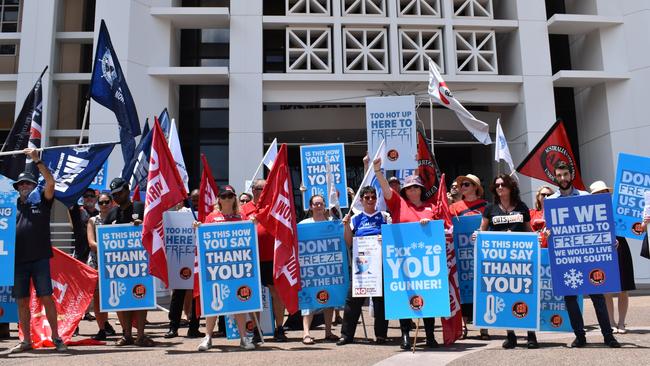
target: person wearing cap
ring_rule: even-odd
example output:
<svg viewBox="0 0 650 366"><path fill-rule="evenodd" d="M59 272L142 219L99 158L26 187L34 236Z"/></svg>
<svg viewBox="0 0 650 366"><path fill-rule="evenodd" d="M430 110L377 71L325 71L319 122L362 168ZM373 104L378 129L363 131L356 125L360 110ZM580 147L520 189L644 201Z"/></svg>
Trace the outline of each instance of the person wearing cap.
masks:
<svg viewBox="0 0 650 366"><path fill-rule="evenodd" d="M288 342L283 325L285 310L285 306L274 285L273 270L273 266L275 239L273 236L265 227L255 220L255 216L258 208L257 206L259 199L266 184L265 179L258 179L253 182L251 189L253 197L251 201L241 206L241 210L246 218L255 222L258 238L258 246L260 258L260 270L261 284L269 289L271 295L275 324L273 339L276 342ZM255 328L253 335L253 342L256 343L262 342L259 334Z"/></svg>
<svg viewBox="0 0 650 366"><path fill-rule="evenodd" d="M121 224L131 223L135 225L140 225L144 216L144 203L139 201L132 202L130 196L130 188L128 182L124 179L119 177L113 179L109 186L112 197L116 205L109 212L103 222L104 225ZM156 343L144 333L147 310L138 310L136 311L118 311L117 313L123 332L123 336L114 344L117 346L124 346L134 344L141 347L153 347ZM134 342L132 335L132 322L135 317L136 322L137 338Z"/></svg>
<svg viewBox="0 0 650 366"><path fill-rule="evenodd" d="M488 202L482 198L484 193L480 179L476 176L472 174L467 174L458 177L453 181L452 188L455 183L457 190L457 194L460 198L458 201L450 205L449 209L452 216L456 217L476 215L482 215ZM466 324L472 319L473 313L473 303L464 303L460 305L463 319L463 338L467 337L467 328ZM489 340L490 336L487 329L480 329L479 339L483 340Z"/></svg>
<svg viewBox="0 0 650 366"><path fill-rule="evenodd" d="M494 202L487 205L484 211L479 231L520 232L533 232L530 223L530 211L527 205L520 199L520 191L517 182L510 175L502 174L495 178L490 188L494 198ZM514 330L507 330L507 337L501 346L506 349L512 349L516 347L517 343L517 338ZM530 349L538 349L539 345L534 331L528 331L527 336L527 347ZM473 241L477 240L472 236Z"/></svg>
<svg viewBox="0 0 650 366"><path fill-rule="evenodd" d="M40 159L37 150L29 148L24 150L27 158L32 160L31 166L36 167L45 180L45 184L40 194L39 203L27 199L37 186L37 178L29 171L22 172L13 186L19 194L16 206L15 269L14 277L13 296L17 300L19 320L23 334L23 341L9 350L11 354L32 350L30 299L30 281L33 285L37 296L43 306L52 331L52 339L57 351L65 351L67 348L58 332L56 307L52 297L53 291L50 269L50 260L53 256L50 234L50 216L54 195L55 181L50 171Z"/></svg>
<svg viewBox="0 0 650 366"><path fill-rule="evenodd" d="M233 187L229 185L225 185L220 190L214 210L204 219L203 223L232 222L244 221L244 217L240 213L239 205L236 193ZM247 350L254 350L255 346L251 340L246 336L247 332L246 327L247 313L234 314L234 316L240 336L240 348ZM217 316L208 316L206 319L206 335L198 347L198 351L206 351L212 348L212 337L217 320ZM195 225L200 225L200 222L196 222Z"/></svg>
<svg viewBox="0 0 650 366"><path fill-rule="evenodd" d="M425 203L423 199L425 188L420 177L415 175L407 176L399 193L391 188L381 170L381 159L378 158L373 161L373 168L376 176L381 188L385 202L392 218L392 223L419 222L424 225L433 220L440 219L440 214L432 203ZM426 337L426 346L433 348L439 346L434 336L434 332L435 318L424 318L425 331ZM411 326L411 319L400 319L400 327L402 335L402 340L400 347L404 350L411 349L411 344L409 333ZM446 233L448 228L444 228Z"/></svg>
<svg viewBox="0 0 650 366"><path fill-rule="evenodd" d="M567 162L560 160L554 164L554 180L560 189L546 199L558 199L565 197L588 195L588 192L576 189L573 185L574 174L573 169ZM569 316L572 328L576 337L570 346L573 348L581 348L587 345L585 333L583 316L577 301L577 296L571 295L569 296L564 296L565 303ZM604 295L600 294L591 294L590 297L594 307L599 325L606 345L612 348L620 348L621 346L613 335L605 300Z"/></svg>
<svg viewBox="0 0 650 366"><path fill-rule="evenodd" d="M613 299L614 293L604 294L610 321L611 324L616 324L619 326L612 326L613 333L625 334L627 332L625 322L626 317L629 305L629 296L627 291L635 290L634 271L632 258L628 243L625 237L620 236L616 236L616 249L617 249L621 288L621 292L617 293L618 301L618 322L615 321L614 303ZM590 194L611 194L614 190L604 182L599 180L590 185Z"/></svg>

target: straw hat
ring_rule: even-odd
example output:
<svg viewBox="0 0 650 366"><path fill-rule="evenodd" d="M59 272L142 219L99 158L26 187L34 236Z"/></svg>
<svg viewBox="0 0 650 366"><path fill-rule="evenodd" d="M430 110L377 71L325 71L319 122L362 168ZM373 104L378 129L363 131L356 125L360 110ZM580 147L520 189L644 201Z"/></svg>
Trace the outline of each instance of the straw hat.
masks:
<svg viewBox="0 0 650 366"><path fill-rule="evenodd" d="M613 190L612 188L607 186L607 184L603 181L599 180L592 183L589 188L590 188L590 193L592 194L597 193L610 192L610 194Z"/></svg>
<svg viewBox="0 0 650 366"><path fill-rule="evenodd" d="M480 179L476 176L472 174L465 174L467 175L457 177L454 181L458 184L459 190L461 186L463 181L468 180L474 183L477 188L477 196L482 197L484 193L483 187L482 187Z"/></svg>

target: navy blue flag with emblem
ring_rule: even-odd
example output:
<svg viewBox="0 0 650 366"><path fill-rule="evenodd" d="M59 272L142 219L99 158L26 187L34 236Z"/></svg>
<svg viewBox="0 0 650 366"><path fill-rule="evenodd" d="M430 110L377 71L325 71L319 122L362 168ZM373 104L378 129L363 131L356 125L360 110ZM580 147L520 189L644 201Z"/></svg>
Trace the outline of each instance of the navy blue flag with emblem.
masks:
<svg viewBox="0 0 650 366"><path fill-rule="evenodd" d="M148 122L148 118L144 126L142 131L142 135L138 144L135 149L133 157L129 163L125 165L125 168L123 169L121 177L126 180L130 181L132 177L137 164L138 164L140 158L144 159L148 162L149 155L148 151L150 150L151 142L150 130ZM141 155L146 148L147 153L141 157ZM131 185L130 188L134 188Z"/></svg>
<svg viewBox="0 0 650 366"><path fill-rule="evenodd" d="M55 180L55 188L54 197L64 204L66 207L70 207L76 203L85 190L91 183L113 150L115 143L101 143L97 144L87 144L83 145L44 149L41 156L42 160L51 172Z"/></svg>
<svg viewBox="0 0 650 366"><path fill-rule="evenodd" d="M22 150L28 147L33 148L41 148L42 110L42 84L41 80L43 75L47 69L47 66L26 98L22 108L5 141L1 151L11 151ZM16 154L2 157L0 163L0 174L10 178L16 180L19 174L27 170L36 176L38 171L32 163L31 159L28 159L25 154Z"/></svg>
<svg viewBox="0 0 650 366"><path fill-rule="evenodd" d="M118 121L121 147L125 165L125 169L134 156L135 146L135 137L141 134L140 126L136 108L118 59L111 42L109 33L104 21L102 19L99 33L90 87L90 96L100 104L113 111Z"/></svg>

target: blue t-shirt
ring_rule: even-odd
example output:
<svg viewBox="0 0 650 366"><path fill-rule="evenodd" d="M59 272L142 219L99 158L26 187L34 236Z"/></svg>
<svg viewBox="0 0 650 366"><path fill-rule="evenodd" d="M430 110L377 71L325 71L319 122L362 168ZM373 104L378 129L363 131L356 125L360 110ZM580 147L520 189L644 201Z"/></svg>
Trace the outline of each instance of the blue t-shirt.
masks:
<svg viewBox="0 0 650 366"><path fill-rule="evenodd" d="M377 211L371 215L369 215L364 212L354 216L351 221L352 228L354 235L358 237L360 236L381 235L381 225L387 223L386 219L381 211Z"/></svg>

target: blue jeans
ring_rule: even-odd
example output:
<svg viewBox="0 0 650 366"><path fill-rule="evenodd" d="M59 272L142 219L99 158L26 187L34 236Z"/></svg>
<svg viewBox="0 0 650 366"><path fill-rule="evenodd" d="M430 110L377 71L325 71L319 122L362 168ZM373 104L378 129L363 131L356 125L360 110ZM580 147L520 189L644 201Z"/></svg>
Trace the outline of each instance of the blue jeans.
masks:
<svg viewBox="0 0 650 366"><path fill-rule="evenodd" d="M588 296L591 298L596 313L599 325L602 333L605 338L612 336L612 330L606 305L604 296L601 294L593 294ZM583 337L585 336L584 323L577 300L577 296L564 296L565 303L569 314L570 322L576 336Z"/></svg>
<svg viewBox="0 0 650 366"><path fill-rule="evenodd" d="M30 280L33 282L37 297L49 296L53 294L53 290L50 269L50 259L48 258L22 263L16 263L15 268L15 278L13 290L13 296L17 299L30 297Z"/></svg>

